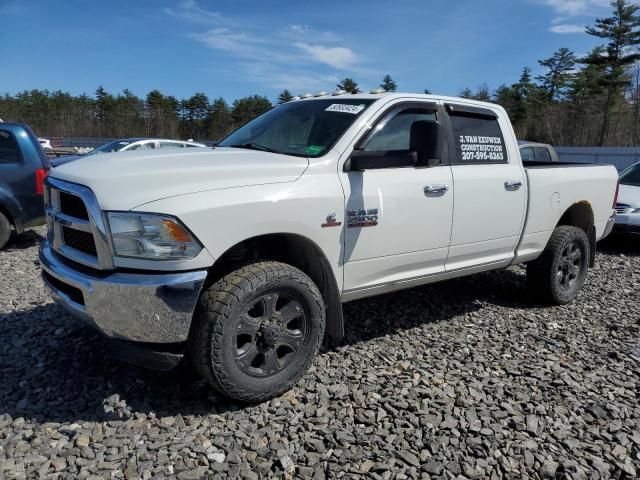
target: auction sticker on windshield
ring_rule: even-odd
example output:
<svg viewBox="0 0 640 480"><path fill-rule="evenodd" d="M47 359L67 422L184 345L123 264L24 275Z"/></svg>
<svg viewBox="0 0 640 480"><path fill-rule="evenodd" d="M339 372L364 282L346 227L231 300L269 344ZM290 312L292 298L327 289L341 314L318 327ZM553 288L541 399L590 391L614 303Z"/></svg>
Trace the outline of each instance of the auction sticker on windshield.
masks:
<svg viewBox="0 0 640 480"><path fill-rule="evenodd" d="M364 105L360 105L338 104L333 104L325 109L325 111L334 112L347 113L357 115L367 107Z"/></svg>

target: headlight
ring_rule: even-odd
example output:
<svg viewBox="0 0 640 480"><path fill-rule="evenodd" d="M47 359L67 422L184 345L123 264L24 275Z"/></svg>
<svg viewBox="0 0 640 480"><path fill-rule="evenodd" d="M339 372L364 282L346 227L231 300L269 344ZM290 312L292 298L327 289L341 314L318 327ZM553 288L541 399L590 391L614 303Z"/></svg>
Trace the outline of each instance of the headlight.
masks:
<svg viewBox="0 0 640 480"><path fill-rule="evenodd" d="M633 210L631 213L635 214L640 213L640 208Z"/></svg>
<svg viewBox="0 0 640 480"><path fill-rule="evenodd" d="M154 260L176 260L193 258L200 252L201 248L199 244L179 222L171 217L154 214L123 213L109 212L107 214L115 256L140 258Z"/></svg>

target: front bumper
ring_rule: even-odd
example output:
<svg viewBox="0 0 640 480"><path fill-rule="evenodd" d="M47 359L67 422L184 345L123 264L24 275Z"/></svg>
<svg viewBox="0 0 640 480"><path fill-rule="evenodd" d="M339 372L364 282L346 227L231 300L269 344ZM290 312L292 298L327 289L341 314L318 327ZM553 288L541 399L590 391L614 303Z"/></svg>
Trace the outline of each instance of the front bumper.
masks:
<svg viewBox="0 0 640 480"><path fill-rule="evenodd" d="M135 342L154 343L177 343L186 341L197 301L207 274L206 270L177 273L151 273L95 272L81 267L75 268L64 262L51 248L47 240L40 247L40 260L43 270L42 276L45 283L51 290L56 302L77 318L93 326L110 338Z"/></svg>

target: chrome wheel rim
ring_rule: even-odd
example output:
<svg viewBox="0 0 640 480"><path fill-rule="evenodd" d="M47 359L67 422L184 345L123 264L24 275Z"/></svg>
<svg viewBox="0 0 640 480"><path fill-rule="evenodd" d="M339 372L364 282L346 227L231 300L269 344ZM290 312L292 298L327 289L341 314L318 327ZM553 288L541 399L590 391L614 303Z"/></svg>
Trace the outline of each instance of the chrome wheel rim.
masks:
<svg viewBox="0 0 640 480"><path fill-rule="evenodd" d="M580 276L582 270L584 258L582 250L576 241L574 241L566 245L562 252L556 275L556 279L560 287L565 291L569 291L575 288Z"/></svg>
<svg viewBox="0 0 640 480"><path fill-rule="evenodd" d="M255 299L248 305L240 315L234 335L235 361L240 370L251 376L258 377L266 377L275 375L283 370L295 360L303 346L306 335L306 313L301 303L290 294L283 292L270 292Z"/></svg>

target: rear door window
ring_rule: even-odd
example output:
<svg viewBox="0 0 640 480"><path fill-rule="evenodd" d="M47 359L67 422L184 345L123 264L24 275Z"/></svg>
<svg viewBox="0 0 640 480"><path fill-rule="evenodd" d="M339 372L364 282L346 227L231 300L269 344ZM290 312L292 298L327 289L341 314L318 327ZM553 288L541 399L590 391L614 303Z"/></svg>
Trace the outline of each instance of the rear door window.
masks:
<svg viewBox="0 0 640 480"><path fill-rule="evenodd" d="M507 163L508 160L504 138L497 117L492 111L487 109L472 108L455 106L449 106L449 116L453 132L457 164L464 164Z"/></svg>
<svg viewBox="0 0 640 480"><path fill-rule="evenodd" d="M545 147L535 147L535 160L537 161L548 162L552 162L552 159L549 150Z"/></svg>
<svg viewBox="0 0 640 480"><path fill-rule="evenodd" d="M521 157L523 161L533 161L535 160L534 151L532 147L525 147L520 149Z"/></svg>
<svg viewBox="0 0 640 480"><path fill-rule="evenodd" d="M0 164L15 164L21 162L21 155L18 143L13 133L3 129L0 129Z"/></svg>

